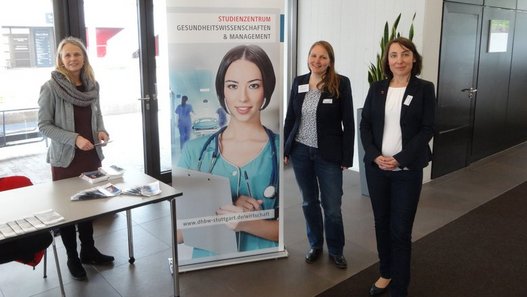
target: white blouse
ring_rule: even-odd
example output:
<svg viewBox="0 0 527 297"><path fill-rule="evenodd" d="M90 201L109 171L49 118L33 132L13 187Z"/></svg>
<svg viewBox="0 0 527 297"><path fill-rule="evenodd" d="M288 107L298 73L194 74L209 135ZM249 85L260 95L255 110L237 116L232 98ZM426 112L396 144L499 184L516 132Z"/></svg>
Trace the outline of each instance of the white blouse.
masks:
<svg viewBox="0 0 527 297"><path fill-rule="evenodd" d="M385 111L384 130L382 144L382 156L393 156L402 150L402 133L400 124L400 120L403 97L406 89L406 87L394 88L389 86L385 106Z"/></svg>

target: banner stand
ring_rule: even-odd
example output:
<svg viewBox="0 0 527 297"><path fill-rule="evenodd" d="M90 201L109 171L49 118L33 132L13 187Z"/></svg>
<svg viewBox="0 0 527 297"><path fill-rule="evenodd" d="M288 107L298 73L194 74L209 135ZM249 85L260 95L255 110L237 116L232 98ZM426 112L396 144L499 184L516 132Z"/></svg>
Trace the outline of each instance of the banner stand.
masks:
<svg viewBox="0 0 527 297"><path fill-rule="evenodd" d="M171 104L172 186L183 191L183 197L177 200L177 239L180 244L178 251L178 270L182 272L287 257L288 253L284 246L284 224L282 191L282 109L287 96L286 87L288 74L286 61L288 25L286 0L269 1L261 0L208 0L200 1L166 0L167 23L168 79Z"/></svg>
<svg viewBox="0 0 527 297"><path fill-rule="evenodd" d="M220 267L224 266L254 262L259 261L270 260L284 258L288 258L288 253L286 249L282 251L278 251L273 253L261 254L239 258L234 258L222 260L218 260L211 262L182 265L179 266L179 272L189 272L197 270Z"/></svg>

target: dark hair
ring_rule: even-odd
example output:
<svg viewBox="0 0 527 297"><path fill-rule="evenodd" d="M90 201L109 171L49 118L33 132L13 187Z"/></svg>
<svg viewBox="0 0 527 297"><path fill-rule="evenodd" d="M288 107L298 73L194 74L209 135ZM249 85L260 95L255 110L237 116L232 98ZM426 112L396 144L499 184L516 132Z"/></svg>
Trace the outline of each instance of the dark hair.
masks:
<svg viewBox="0 0 527 297"><path fill-rule="evenodd" d="M265 109L269 103L276 84L276 79L272 63L265 51L260 47L256 45L241 45L233 48L227 52L220 63L216 76L215 84L217 96L221 106L227 111L229 111L225 104L224 83L225 75L230 65L237 60L244 59L253 63L258 67L262 75L264 91L264 102L261 109Z"/></svg>
<svg viewBox="0 0 527 297"><path fill-rule="evenodd" d="M321 40L314 43L310 48L308 55L310 55L313 48L318 45L322 46L327 52L329 57L330 61L329 65L321 81L317 85L317 89L321 87L332 95L338 97L339 95L339 85L340 81L337 74L335 70L335 56L333 48L330 43L326 41ZM309 69L309 62L308 67Z"/></svg>
<svg viewBox="0 0 527 297"><path fill-rule="evenodd" d="M403 37L399 37L392 40L387 44L385 52L383 56L382 63L382 67L385 77L389 79L393 78L393 74L390 69L388 59L390 46L395 43L397 43L403 47L409 50L413 53L414 59L413 66L411 71L411 75L414 76L421 74L422 64L422 57L418 52L414 43L410 39Z"/></svg>

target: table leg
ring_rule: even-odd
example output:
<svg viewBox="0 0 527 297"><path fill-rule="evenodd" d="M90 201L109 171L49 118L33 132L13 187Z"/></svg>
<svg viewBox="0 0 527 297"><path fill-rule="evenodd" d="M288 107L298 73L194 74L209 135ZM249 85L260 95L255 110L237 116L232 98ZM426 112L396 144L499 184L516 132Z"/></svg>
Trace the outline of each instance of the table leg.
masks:
<svg viewBox="0 0 527 297"><path fill-rule="evenodd" d="M134 252L133 247L133 233L131 219L131 210L126 210L127 225L128 237L129 258L129 263L132 264L135 262Z"/></svg>
<svg viewBox="0 0 527 297"><path fill-rule="evenodd" d="M43 262L44 268L43 266L44 273L43 278L47 278L47 250L48 249L44 250L44 264Z"/></svg>
<svg viewBox="0 0 527 297"><path fill-rule="evenodd" d="M179 297L180 295L179 285L178 272L178 256L177 245L178 247L177 238L177 230L176 207L176 198L170 200L171 217L172 239L172 248L173 270L173 283L174 297Z"/></svg>
<svg viewBox="0 0 527 297"><path fill-rule="evenodd" d="M57 251L55 239L55 235L53 229L50 230L50 231L52 238L52 244L55 260L56 267L61 291L61 296L65 297L66 296L64 286L60 268Z"/></svg>

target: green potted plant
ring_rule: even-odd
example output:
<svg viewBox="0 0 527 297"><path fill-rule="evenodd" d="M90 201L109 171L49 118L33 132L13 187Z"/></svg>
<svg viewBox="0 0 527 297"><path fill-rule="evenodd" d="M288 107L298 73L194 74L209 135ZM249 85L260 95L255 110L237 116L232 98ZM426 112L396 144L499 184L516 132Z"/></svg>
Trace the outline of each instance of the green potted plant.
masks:
<svg viewBox="0 0 527 297"><path fill-rule="evenodd" d="M380 42L380 53L377 54L376 59L376 64L370 63L368 74L368 81L370 84L376 81L381 80L385 78L382 69L382 58L386 50L387 45L392 39L402 36L397 30L401 16L401 12L394 22L390 30L388 22L385 23L384 32ZM416 13L414 13L409 31L408 38L413 41L414 31L414 27L413 22L415 19Z"/></svg>

